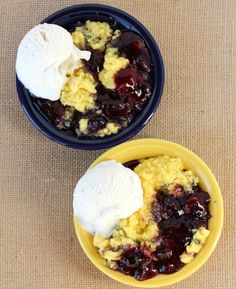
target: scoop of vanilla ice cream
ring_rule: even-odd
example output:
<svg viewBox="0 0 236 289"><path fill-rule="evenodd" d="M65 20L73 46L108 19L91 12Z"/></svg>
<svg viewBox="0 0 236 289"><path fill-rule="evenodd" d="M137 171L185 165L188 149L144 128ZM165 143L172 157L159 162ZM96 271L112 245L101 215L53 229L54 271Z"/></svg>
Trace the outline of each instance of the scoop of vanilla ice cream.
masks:
<svg viewBox="0 0 236 289"><path fill-rule="evenodd" d="M91 53L88 51L80 51L73 43L72 35L65 29L58 25L45 23L36 26L27 33L22 40L18 48L16 63L16 72L19 79L28 90L35 96L47 99L54 101L59 99L61 91L67 80L66 75L72 73L77 68L81 67L81 59L89 60Z"/></svg>
<svg viewBox="0 0 236 289"><path fill-rule="evenodd" d="M89 169L79 181L74 191L73 208L75 216L77 217L82 227L88 232L95 235L97 233L109 237L120 219L128 217L142 207L143 203L143 192L140 179L136 173L113 160L111 160L102 162L93 168Z"/></svg>

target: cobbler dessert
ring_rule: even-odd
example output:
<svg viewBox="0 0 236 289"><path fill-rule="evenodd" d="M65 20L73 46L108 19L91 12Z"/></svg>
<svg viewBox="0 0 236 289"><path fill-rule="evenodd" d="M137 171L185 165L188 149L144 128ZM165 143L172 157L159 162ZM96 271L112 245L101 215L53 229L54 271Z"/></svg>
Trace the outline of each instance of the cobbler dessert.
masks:
<svg viewBox="0 0 236 289"><path fill-rule="evenodd" d="M70 135L74 135L83 138L103 137L114 134L127 127L132 120L142 108L151 94L151 80L150 76L151 66L149 53L143 41L139 35L132 31L119 29L105 22L89 21L80 24L70 33L73 39L73 44L81 51L87 51L91 52L89 59L83 59L78 67L66 75L67 79L60 93L60 98L55 101L38 97L32 96L33 103L45 118L58 129L63 131Z"/></svg>
<svg viewBox="0 0 236 289"><path fill-rule="evenodd" d="M158 157L129 162L123 165L134 171L140 179L143 191L143 203L139 210L135 212L128 217L119 220L111 235L105 236L100 232L95 232L93 241L99 253L106 263L110 268L131 276L140 281L152 278L159 274L171 274L176 272L181 269L184 265L192 261L195 256L202 248L209 234L208 225L208 221L210 217L209 208L210 198L209 194L200 187L198 178L190 170L186 170L181 159L164 155Z"/></svg>

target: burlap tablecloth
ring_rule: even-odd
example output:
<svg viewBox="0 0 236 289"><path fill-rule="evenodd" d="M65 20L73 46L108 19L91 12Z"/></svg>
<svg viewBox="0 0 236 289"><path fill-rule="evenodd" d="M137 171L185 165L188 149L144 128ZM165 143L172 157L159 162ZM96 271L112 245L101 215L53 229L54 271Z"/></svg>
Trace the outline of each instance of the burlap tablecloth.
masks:
<svg viewBox="0 0 236 289"><path fill-rule="evenodd" d="M14 69L17 46L24 34L46 16L59 9L83 1L71 1L1 0L0 37L0 141L0 261L0 289L84 289L93 288L97 289L128 288L112 280L101 273L92 265L83 252L75 236L72 220L72 191L78 179L94 159L101 154L101 151L82 151L70 149L56 144L43 137L30 123L24 114L17 98L15 86L15 74ZM164 59L166 75L165 90L161 103L155 115L147 126L135 138L155 137L174 141L191 149L206 161L217 177L223 193L225 208L225 219L223 233L216 249L207 263L195 274L171 288L236 289L235 261L236 233L236 208L235 183L236 169L235 160L236 148L236 0L166 0L160 1L144 0L100 1L118 7L138 18L150 30L160 47Z"/></svg>

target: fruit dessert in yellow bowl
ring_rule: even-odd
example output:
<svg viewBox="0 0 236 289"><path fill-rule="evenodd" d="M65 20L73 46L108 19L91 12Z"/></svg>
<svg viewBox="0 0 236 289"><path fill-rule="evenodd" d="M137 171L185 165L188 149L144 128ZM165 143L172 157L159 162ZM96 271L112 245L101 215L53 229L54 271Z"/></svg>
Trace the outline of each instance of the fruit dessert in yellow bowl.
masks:
<svg viewBox="0 0 236 289"><path fill-rule="evenodd" d="M157 139L141 139L122 144L104 153L93 163L85 174L79 181L75 189L73 202L75 230L82 247L88 257L99 269L110 277L125 284L140 287L158 287L175 283L189 276L201 266L209 257L213 251L219 238L223 222L223 203L221 193L215 177L205 163L192 152L177 144Z"/></svg>

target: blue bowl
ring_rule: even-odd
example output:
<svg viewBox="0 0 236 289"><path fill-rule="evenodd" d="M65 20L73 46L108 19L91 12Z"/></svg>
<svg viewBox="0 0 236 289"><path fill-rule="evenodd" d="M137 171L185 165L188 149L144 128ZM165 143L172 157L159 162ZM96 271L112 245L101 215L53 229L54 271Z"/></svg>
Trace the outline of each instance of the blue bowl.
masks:
<svg viewBox="0 0 236 289"><path fill-rule="evenodd" d="M19 96L20 101L27 116L37 129L50 139L58 143L72 148L83 149L104 149L118 144L127 140L139 132L147 123L153 115L160 101L163 92L164 80L164 66L160 51L155 41L150 33L140 22L130 15L116 8L109 6L97 4L80 4L60 10L49 16L40 23L53 23L61 26L70 31L75 26L78 21L83 22L87 20L102 21L110 23L117 23L118 27L119 27L131 30L139 34L145 42L150 54L152 66L151 70L152 94L140 112L133 119L127 128L125 128L116 134L102 138L90 139L81 139L75 136L68 135L64 132L57 129L45 119L43 115L39 112L32 102L31 95L27 89L26 89L16 76L17 91Z"/></svg>

